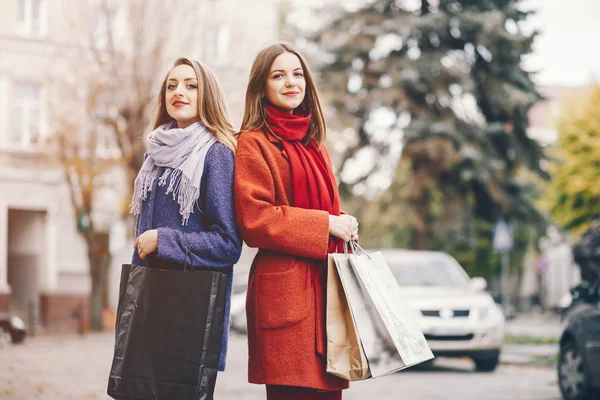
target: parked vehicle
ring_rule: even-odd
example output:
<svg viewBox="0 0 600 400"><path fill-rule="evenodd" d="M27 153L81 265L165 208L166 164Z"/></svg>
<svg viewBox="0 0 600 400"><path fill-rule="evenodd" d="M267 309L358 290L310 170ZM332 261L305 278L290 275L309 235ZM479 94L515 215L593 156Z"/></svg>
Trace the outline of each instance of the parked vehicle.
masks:
<svg viewBox="0 0 600 400"><path fill-rule="evenodd" d="M588 400L600 398L600 297L593 302L578 302L566 316L563 333L561 334L557 369L559 385L564 400Z"/></svg>
<svg viewBox="0 0 600 400"><path fill-rule="evenodd" d="M20 343L25 340L26 332L26 328L24 323L22 319L16 316L12 315L4 314L0 314L0 349L8 346L14 343Z"/></svg>
<svg viewBox="0 0 600 400"><path fill-rule="evenodd" d="M242 248L240 259L234 267L233 285L233 291L231 301L231 307L230 311L231 321L231 329L238 332L245 334L247 330L246 323L246 313L245 309L247 284L250 270L254 258L257 253L258 249L248 247L245 243Z"/></svg>
<svg viewBox="0 0 600 400"><path fill-rule="evenodd" d="M600 281L591 284L587 281L583 281L575 287L571 288L569 292L562 296L559 303L558 312L563 322L573 310L577 309L581 305L585 305L594 302L597 297L597 293L600 288Z"/></svg>
<svg viewBox="0 0 600 400"><path fill-rule="evenodd" d="M246 313L245 309L247 289L247 284L245 280L236 282L235 278L234 280L231 301L230 313L231 323L231 329L240 333L247 333Z"/></svg>
<svg viewBox="0 0 600 400"><path fill-rule="evenodd" d="M488 283L482 278L470 278L457 261L451 256L442 252L417 251L393 249L383 249L382 253L402 290L402 294L417 313L417 319L432 351L436 356L455 357L469 357L473 359L477 371L486 372L495 370L499 362L500 350L504 341L504 328L505 320L502 312L489 293L485 291Z"/></svg>
<svg viewBox="0 0 600 400"><path fill-rule="evenodd" d="M560 341L559 354L557 369L559 385L564 400L588 400L600 398L600 221L598 219L582 237L578 244L573 248L573 256L581 271L582 283L571 289L570 296L565 296L562 302L560 311L564 326Z"/></svg>
<svg viewBox="0 0 600 400"><path fill-rule="evenodd" d="M500 350L504 340L504 326L505 320L501 310L486 290L487 282L482 278L470 278L456 260L446 253L387 249L381 251L402 289L402 293L417 314L417 319L424 333L430 347L436 356L457 357L470 357L474 360L477 371L494 371L499 363ZM246 291L239 286L231 299L231 329L241 332L246 332L245 303Z"/></svg>

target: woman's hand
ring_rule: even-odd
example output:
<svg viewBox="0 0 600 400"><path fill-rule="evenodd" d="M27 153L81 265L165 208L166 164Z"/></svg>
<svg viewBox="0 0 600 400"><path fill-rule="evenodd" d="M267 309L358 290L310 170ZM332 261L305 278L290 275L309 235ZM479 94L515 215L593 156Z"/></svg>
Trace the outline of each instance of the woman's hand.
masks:
<svg viewBox="0 0 600 400"><path fill-rule="evenodd" d="M143 233L136 239L134 247L137 251L139 256L143 261L147 256L147 255L155 251L156 251L158 243L158 231L155 229L151 230L148 230Z"/></svg>
<svg viewBox="0 0 600 400"><path fill-rule="evenodd" d="M358 222L356 218L347 214L339 216L329 215L329 233L333 236L337 237L347 242L351 240L358 240Z"/></svg>

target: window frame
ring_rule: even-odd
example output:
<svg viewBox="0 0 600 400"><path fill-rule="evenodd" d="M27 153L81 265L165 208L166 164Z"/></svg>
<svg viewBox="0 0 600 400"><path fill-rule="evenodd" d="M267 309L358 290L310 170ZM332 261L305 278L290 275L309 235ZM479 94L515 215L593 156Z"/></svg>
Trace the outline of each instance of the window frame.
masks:
<svg viewBox="0 0 600 400"><path fill-rule="evenodd" d="M8 134L4 141L9 148L19 149L34 150L39 149L44 145L46 136L45 127L44 123L45 119L44 86L40 83L35 81L25 80L13 80L9 85L8 93L11 100L11 105L8 109ZM20 98L14 94L21 89L29 90L32 89L33 96ZM16 108L19 108L19 121L15 122ZM20 125L20 132L16 133L14 128L16 124ZM37 122L32 119L35 112L37 112ZM37 127L37 135L34 135L32 127ZM33 141L34 137L38 140Z"/></svg>
<svg viewBox="0 0 600 400"><path fill-rule="evenodd" d="M47 0L17 0L16 15L15 14L16 33L20 36L30 38L44 38L47 34ZM34 15L34 7L37 3L37 23L34 25L33 13Z"/></svg>

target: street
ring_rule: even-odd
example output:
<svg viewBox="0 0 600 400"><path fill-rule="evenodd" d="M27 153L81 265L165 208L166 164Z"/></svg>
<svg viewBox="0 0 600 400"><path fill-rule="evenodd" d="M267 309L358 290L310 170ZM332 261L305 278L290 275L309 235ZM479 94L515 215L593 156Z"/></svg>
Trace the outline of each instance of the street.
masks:
<svg viewBox="0 0 600 400"><path fill-rule="evenodd" d="M70 336L51 336L31 338L24 344L0 350L0 399L13 400L61 400L110 399L106 394L107 375L112 357L114 335L110 333L88 334L84 337ZM390 376L352 384L350 389L344 392L344 400L373 399L394 399L423 400L448 399L523 400L527 399L554 400L560 399L554 368L540 368L521 366L500 366L496 372L487 374L472 373L472 363L467 360L440 360L431 368L413 369ZM217 400L264 399L264 387L247 383L246 372L247 353L245 337L235 333L231 336L226 372L219 375L215 397Z"/></svg>

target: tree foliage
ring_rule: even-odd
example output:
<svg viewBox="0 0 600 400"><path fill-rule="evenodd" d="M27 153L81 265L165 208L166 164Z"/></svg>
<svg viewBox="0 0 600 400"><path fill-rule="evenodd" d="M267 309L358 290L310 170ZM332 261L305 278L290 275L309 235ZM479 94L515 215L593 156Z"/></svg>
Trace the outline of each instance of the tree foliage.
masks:
<svg viewBox="0 0 600 400"><path fill-rule="evenodd" d="M530 52L535 33L525 34L520 25L530 13L521 9L521 0L437 0L421 1L419 7L408 8L409 1L375 0L356 11L343 11L334 22L324 27L315 38L318 48L319 70L326 97L335 110L334 118L349 124L355 133L352 143L346 147L340 163L341 193L346 197L367 194L382 206L380 215L360 224L395 224L399 230L409 229L411 239L408 245L414 248L431 248L440 240L457 238L434 237L440 232L467 231L466 239L476 233L477 229L464 227L478 220L494 223L499 217L543 227L544 219L534 206L531 190L519 179L519 171L525 169L543 177L548 177L540 166L545 157L539 145L527 135L529 108L542 98L527 72L521 66L522 57ZM384 194L373 196L373 181L391 181ZM433 228L444 221L448 229ZM388 207L393 204L403 204L402 208Z"/></svg>
<svg viewBox="0 0 600 400"><path fill-rule="evenodd" d="M550 212L553 218L560 226L574 234L581 234L589 228L594 220L600 218L600 86L594 84L584 96L563 99L558 124L559 138L550 154L558 160L550 166L553 178L546 187L544 197L541 202Z"/></svg>

